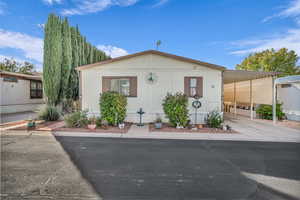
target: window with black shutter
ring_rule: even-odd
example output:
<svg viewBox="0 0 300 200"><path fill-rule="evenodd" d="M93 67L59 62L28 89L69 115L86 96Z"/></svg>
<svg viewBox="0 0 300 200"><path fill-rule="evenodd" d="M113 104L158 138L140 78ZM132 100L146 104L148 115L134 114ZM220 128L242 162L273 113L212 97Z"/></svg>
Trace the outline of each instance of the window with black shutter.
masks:
<svg viewBox="0 0 300 200"><path fill-rule="evenodd" d="M42 83L41 81L31 80L30 81L30 98L34 99L35 98L43 98L43 92Z"/></svg>
<svg viewBox="0 0 300 200"><path fill-rule="evenodd" d="M103 76L102 79L102 92L110 91L114 91L122 94L128 97L137 97L137 77L131 76Z"/></svg>
<svg viewBox="0 0 300 200"><path fill-rule="evenodd" d="M196 94L199 97L203 97L203 77L184 77L184 93L189 97L194 97Z"/></svg>

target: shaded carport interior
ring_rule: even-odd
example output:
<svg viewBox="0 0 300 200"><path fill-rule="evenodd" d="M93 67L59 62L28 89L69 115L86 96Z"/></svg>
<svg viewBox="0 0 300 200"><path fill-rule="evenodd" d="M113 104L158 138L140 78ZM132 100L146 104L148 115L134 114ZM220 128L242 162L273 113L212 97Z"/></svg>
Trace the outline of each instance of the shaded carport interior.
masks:
<svg viewBox="0 0 300 200"><path fill-rule="evenodd" d="M257 71L235 70L225 70L223 75L224 91L224 111L226 112L231 111L231 108L233 108L233 112L236 117L237 113L237 107L241 105L245 108L245 113L249 114L251 119L254 119L254 114L255 106L262 104L266 104L270 105L274 104L273 93L274 95L274 80L279 73L277 72L263 72Z"/></svg>

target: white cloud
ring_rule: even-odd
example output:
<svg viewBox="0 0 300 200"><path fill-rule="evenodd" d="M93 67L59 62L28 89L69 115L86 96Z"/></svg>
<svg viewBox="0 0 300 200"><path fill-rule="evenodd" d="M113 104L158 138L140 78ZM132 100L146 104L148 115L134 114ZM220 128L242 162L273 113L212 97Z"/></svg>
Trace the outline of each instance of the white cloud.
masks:
<svg viewBox="0 0 300 200"><path fill-rule="evenodd" d="M300 26L300 17L296 19L296 23Z"/></svg>
<svg viewBox="0 0 300 200"><path fill-rule="evenodd" d="M42 29L43 31L45 27L45 24L37 24L38 28Z"/></svg>
<svg viewBox="0 0 300 200"><path fill-rule="evenodd" d="M104 52L108 55L112 57L112 58L128 55L128 52L125 50L124 49L109 45L98 45L97 47L98 49L103 51Z"/></svg>
<svg viewBox="0 0 300 200"><path fill-rule="evenodd" d="M6 11L6 4L0 0L0 15L4 15Z"/></svg>
<svg viewBox="0 0 300 200"><path fill-rule="evenodd" d="M151 7L155 8L153 7L159 7L169 2L169 0L157 0L157 2Z"/></svg>
<svg viewBox="0 0 300 200"><path fill-rule="evenodd" d="M285 48L289 49L290 50L294 50L299 56L300 54L300 29L290 29L285 33L281 35L274 37L258 40L248 40L233 42L234 46L244 47L243 49L232 51L231 54L239 55L243 55L247 54L261 51L272 48L276 49Z"/></svg>
<svg viewBox="0 0 300 200"><path fill-rule="evenodd" d="M295 19L297 23L299 22L300 10L300 0L292 0L288 6L286 6L283 10L278 13L271 16L269 16L263 19L263 22L266 22L274 18L278 17L282 17L284 18L289 17L293 17L297 18Z"/></svg>
<svg viewBox="0 0 300 200"><path fill-rule="evenodd" d="M61 12L61 14L66 16L75 15L82 15L90 13L94 13L102 11L110 7L114 6L127 7L135 4L140 0L81 0L83 1L78 1L78 3L76 7L75 8L65 9Z"/></svg>
<svg viewBox="0 0 300 200"><path fill-rule="evenodd" d="M43 2L47 4L52 5L56 3L60 4L62 1L63 0L43 0Z"/></svg>
<svg viewBox="0 0 300 200"><path fill-rule="evenodd" d="M279 13L279 16L287 17L291 17L298 16L300 15L300 0L293 0L288 7Z"/></svg>
<svg viewBox="0 0 300 200"><path fill-rule="evenodd" d="M42 62L43 60L43 40L40 38L31 36L23 33L6 31L7 30L0 29L0 48L11 48L21 50L26 58L36 60L34 61Z"/></svg>
<svg viewBox="0 0 300 200"><path fill-rule="evenodd" d="M236 55L245 55L251 53L257 52L272 48L276 49L285 48L290 50L294 50L300 56L300 28L298 27L296 28L287 30L285 33L271 36L263 38L243 40L237 41L231 43L235 49L239 49L229 53ZM300 0L291 0L289 4L283 9L278 13L271 16L266 17L263 21L264 22L268 21L276 17L286 18L289 17L293 18L298 25L300 25Z"/></svg>

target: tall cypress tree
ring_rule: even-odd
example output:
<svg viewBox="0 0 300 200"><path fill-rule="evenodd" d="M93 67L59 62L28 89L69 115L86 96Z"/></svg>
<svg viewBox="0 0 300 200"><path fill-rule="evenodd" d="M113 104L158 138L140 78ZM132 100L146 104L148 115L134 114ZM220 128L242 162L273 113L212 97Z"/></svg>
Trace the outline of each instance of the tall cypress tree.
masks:
<svg viewBox="0 0 300 200"><path fill-rule="evenodd" d="M86 59L86 38L82 36L81 35L82 39L81 48L82 53L81 51L82 55L82 65L83 65L87 64Z"/></svg>
<svg viewBox="0 0 300 200"><path fill-rule="evenodd" d="M94 48L91 44L89 47L90 48L89 59L89 64L93 63L93 60Z"/></svg>
<svg viewBox="0 0 300 200"><path fill-rule="evenodd" d="M76 28L77 36L77 40L78 50L77 48L78 54L78 66L82 65L83 61L82 63L82 52L81 48L82 50L82 44L81 46L82 41L81 34L80 34L78 26Z"/></svg>
<svg viewBox="0 0 300 200"><path fill-rule="evenodd" d="M47 103L51 105L56 105L59 101L59 97L61 86L61 74L62 52L62 39L61 22L59 18L53 14L50 14L47 22L45 26L44 49L43 73L43 79L44 95L45 93Z"/></svg>
<svg viewBox="0 0 300 200"><path fill-rule="evenodd" d="M73 27L71 27L71 31L72 47L72 67L68 85L67 98L70 99L77 100L78 98L78 85L79 81L78 77L78 73L75 68L78 66L79 66L79 53L78 48L79 50L78 39L78 30Z"/></svg>
<svg viewBox="0 0 300 200"><path fill-rule="evenodd" d="M109 58L104 53L93 46L81 35L78 26L75 28L70 26L67 19L62 20L53 14L50 14L47 22L45 26L44 49L43 81L44 83L44 92L48 104L55 105L60 104L61 100L68 99L78 100L79 82L78 73L75 68L81 65L93 63Z"/></svg>
<svg viewBox="0 0 300 200"><path fill-rule="evenodd" d="M66 17L63 21L62 26L62 68L61 66L62 71L61 78L61 97L62 99L66 99L66 94L68 90L69 84L69 79L72 67L72 49L71 32L69 24L67 19Z"/></svg>

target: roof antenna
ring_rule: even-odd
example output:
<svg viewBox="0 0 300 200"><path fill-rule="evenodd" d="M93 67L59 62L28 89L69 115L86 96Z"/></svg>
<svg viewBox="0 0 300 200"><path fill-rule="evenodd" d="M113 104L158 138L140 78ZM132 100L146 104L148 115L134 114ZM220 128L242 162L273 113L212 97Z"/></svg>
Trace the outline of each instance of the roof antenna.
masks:
<svg viewBox="0 0 300 200"><path fill-rule="evenodd" d="M156 49L157 51L162 42L160 41L162 40L158 40L156 43Z"/></svg>

